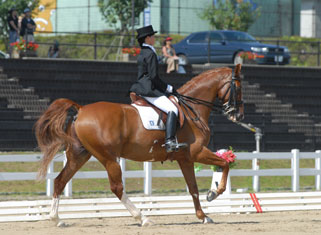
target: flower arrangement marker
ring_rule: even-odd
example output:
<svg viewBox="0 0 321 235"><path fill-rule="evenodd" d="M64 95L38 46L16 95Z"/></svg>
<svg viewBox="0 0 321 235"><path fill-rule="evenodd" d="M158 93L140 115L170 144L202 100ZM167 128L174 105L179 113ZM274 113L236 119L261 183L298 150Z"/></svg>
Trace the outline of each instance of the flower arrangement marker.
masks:
<svg viewBox="0 0 321 235"><path fill-rule="evenodd" d="M139 48L134 47L132 48L123 48L122 51L123 54L129 54L135 56L137 56L140 52L141 49Z"/></svg>
<svg viewBox="0 0 321 235"><path fill-rule="evenodd" d="M23 41L17 41L13 43L10 44L10 46L14 47L12 48L18 51L22 51L26 52L24 51L29 50L36 51L38 48L39 46L40 45L33 42L29 42L27 45L25 40L21 40Z"/></svg>

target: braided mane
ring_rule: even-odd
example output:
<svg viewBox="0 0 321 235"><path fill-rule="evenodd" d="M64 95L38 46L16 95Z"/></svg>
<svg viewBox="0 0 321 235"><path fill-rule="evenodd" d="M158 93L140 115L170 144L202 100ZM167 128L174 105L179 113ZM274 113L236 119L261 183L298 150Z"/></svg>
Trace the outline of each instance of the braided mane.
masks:
<svg viewBox="0 0 321 235"><path fill-rule="evenodd" d="M227 72L231 72L231 69L229 68L223 67L225 68L217 68L213 69L203 72L186 83L178 89L179 93L186 95L187 95L194 92L195 90L199 88L199 86L203 86L204 84L203 80L208 81L215 79L216 80L222 79L226 73Z"/></svg>

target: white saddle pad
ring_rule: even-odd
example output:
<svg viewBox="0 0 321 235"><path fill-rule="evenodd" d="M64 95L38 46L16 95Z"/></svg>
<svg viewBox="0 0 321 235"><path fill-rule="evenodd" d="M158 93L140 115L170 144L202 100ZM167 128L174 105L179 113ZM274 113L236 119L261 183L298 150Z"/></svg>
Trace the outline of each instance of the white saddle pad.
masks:
<svg viewBox="0 0 321 235"><path fill-rule="evenodd" d="M133 106L138 110L139 114L143 124L144 128L148 130L165 130L165 126L162 120L160 120L160 118L157 112L152 108L151 107L139 106L135 104L130 104Z"/></svg>

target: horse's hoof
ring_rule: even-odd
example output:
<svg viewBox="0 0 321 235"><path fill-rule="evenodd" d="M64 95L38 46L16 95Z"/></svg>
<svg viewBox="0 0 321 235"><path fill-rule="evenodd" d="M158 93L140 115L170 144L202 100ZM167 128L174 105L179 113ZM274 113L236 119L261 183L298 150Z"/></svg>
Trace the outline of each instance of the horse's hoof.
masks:
<svg viewBox="0 0 321 235"><path fill-rule="evenodd" d="M62 221L60 221L57 223L57 227L68 227L67 224L66 224Z"/></svg>
<svg viewBox="0 0 321 235"><path fill-rule="evenodd" d="M214 223L212 219L206 216L203 221L203 224L207 224Z"/></svg>
<svg viewBox="0 0 321 235"><path fill-rule="evenodd" d="M60 220L58 216L55 216L51 217L50 215L49 219L54 226L59 227L68 227L68 225L64 223L64 222Z"/></svg>
<svg viewBox="0 0 321 235"><path fill-rule="evenodd" d="M153 223L150 219L145 217L145 218L142 219L142 224L140 224L144 227L150 226L154 224Z"/></svg>
<svg viewBox="0 0 321 235"><path fill-rule="evenodd" d="M55 226L58 226L59 222L59 218L57 217L49 217L49 221Z"/></svg>
<svg viewBox="0 0 321 235"><path fill-rule="evenodd" d="M209 190L207 194L207 201L209 201L209 202L217 198L219 195L216 190Z"/></svg>

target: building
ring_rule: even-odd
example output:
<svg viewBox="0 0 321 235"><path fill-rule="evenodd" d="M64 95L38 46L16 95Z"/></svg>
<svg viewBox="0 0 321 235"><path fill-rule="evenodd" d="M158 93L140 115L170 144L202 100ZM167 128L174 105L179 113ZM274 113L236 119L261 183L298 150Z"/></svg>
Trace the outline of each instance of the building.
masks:
<svg viewBox="0 0 321 235"><path fill-rule="evenodd" d="M242 0L250 2L253 4L253 8L260 8L261 14L257 21L250 27L249 31L252 35L266 37L278 37L286 35L300 35L300 8L301 0ZM158 0L161 13L160 24L159 28L161 32L170 33L188 34L192 32L212 29L206 21L201 20L199 16L204 9L215 2L215 0L201 0L197 1L193 0L179 0L175 1L165 0Z"/></svg>
<svg viewBox="0 0 321 235"><path fill-rule="evenodd" d="M104 20L97 4L98 0L76 0L72 1L64 0L41 0L39 8L35 13L35 19L38 25L38 30L50 32L92 32L115 29L115 27ZM206 0L193 1L189 0L179 0L175 1L165 0L154 0L137 21L137 27L145 25L152 24L155 29L161 32L168 33L188 34L195 31L209 29L209 24L198 17L198 15L210 1Z"/></svg>
<svg viewBox="0 0 321 235"><path fill-rule="evenodd" d="M251 2L261 9L261 15L255 23L250 27L249 32L255 36L268 37L278 37L285 36L300 35L300 18L301 0L252 0Z"/></svg>
<svg viewBox="0 0 321 235"><path fill-rule="evenodd" d="M321 2L318 0L301 0L301 19L300 32L300 36L307 37L321 38Z"/></svg>
<svg viewBox="0 0 321 235"><path fill-rule="evenodd" d="M319 30L321 26L319 13L321 9L321 1L313 0L242 0L251 2L255 8L259 7L261 10L261 14L257 21L250 27L249 31L253 36L268 37L276 37L296 35L300 35L310 37L320 37L321 31ZM104 20L97 4L98 0L76 0L72 1L64 0L41 0L40 6L36 13L36 19L38 26L38 30L57 32L96 32L115 29L115 27ZM210 30L211 28L208 22L204 21L200 17L201 12L207 7L215 2L215 0L154 0L136 21L136 28L145 25L152 24L155 30L167 34L169 33L186 35L192 32Z"/></svg>
<svg viewBox="0 0 321 235"><path fill-rule="evenodd" d="M104 21L97 5L98 0L72 0L74 1L66 0L40 0L40 4L38 9L34 12L35 20L37 24L37 31L56 32L92 32L101 31L109 29L113 29L109 24Z"/></svg>

